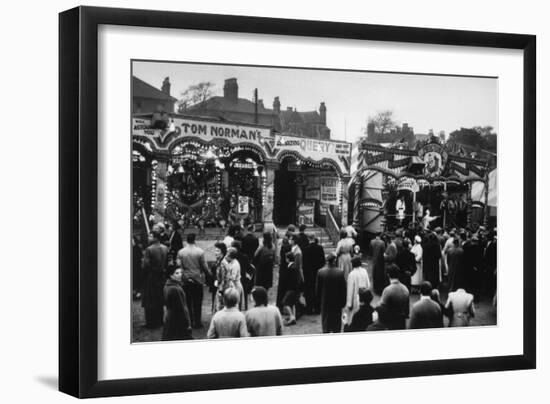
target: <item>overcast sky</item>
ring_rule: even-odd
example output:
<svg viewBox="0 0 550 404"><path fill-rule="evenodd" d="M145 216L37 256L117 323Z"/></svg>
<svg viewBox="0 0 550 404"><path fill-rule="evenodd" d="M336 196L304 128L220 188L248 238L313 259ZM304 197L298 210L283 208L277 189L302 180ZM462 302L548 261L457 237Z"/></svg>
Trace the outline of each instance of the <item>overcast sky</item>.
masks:
<svg viewBox="0 0 550 404"><path fill-rule="evenodd" d="M447 76L392 74L386 73L274 68L159 62L133 62L133 75L160 89L164 77L169 76L171 84L171 95L177 98L191 85L206 81L214 82L214 95L223 95L224 80L233 77L237 78L240 98L252 99L254 89L258 88L258 95L266 108L272 108L274 96L279 96L282 110L292 106L299 111L318 110L320 102L324 101L327 108L327 123L333 139L353 141L363 132L368 118L383 110L392 110L397 123L407 123L414 128L415 133L427 133L432 128L436 134L443 129L447 134L461 127L493 126L498 134L497 79Z"/></svg>

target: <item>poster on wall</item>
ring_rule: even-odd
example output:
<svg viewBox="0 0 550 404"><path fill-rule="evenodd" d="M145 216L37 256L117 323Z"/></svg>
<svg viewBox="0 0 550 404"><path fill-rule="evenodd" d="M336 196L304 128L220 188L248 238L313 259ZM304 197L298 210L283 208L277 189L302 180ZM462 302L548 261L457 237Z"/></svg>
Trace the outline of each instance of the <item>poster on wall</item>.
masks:
<svg viewBox="0 0 550 404"><path fill-rule="evenodd" d="M305 199L321 200L320 199L320 179L318 175L310 175L305 178L307 178L305 190Z"/></svg>
<svg viewBox="0 0 550 404"><path fill-rule="evenodd" d="M239 196L238 199L238 213L241 214L248 214L249 212L249 198L246 196Z"/></svg>
<svg viewBox="0 0 550 404"><path fill-rule="evenodd" d="M314 220L315 200L299 200L297 203L297 222L299 225L303 224L309 227L314 227Z"/></svg>
<svg viewBox="0 0 550 404"><path fill-rule="evenodd" d="M321 197L320 199L322 204L333 205L338 205L338 182L336 178L328 177L322 177L320 181L320 187Z"/></svg>

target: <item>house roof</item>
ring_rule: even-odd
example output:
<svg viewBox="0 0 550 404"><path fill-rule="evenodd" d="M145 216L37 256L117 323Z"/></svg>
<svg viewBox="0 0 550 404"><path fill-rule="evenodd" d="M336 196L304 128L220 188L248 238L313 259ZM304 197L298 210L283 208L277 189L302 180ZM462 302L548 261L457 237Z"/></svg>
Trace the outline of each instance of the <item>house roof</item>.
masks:
<svg viewBox="0 0 550 404"><path fill-rule="evenodd" d="M238 98L236 103L221 96L214 96L205 101L205 103L197 104L189 107L189 111L198 110L218 110L226 112L230 112L255 113L255 103L249 100L241 98ZM273 115L273 110L264 107L260 104L258 104L258 114L266 114Z"/></svg>
<svg viewBox="0 0 550 404"><path fill-rule="evenodd" d="M133 97L153 99L167 101L177 101L177 99L169 95L147 83L133 75L132 80Z"/></svg>

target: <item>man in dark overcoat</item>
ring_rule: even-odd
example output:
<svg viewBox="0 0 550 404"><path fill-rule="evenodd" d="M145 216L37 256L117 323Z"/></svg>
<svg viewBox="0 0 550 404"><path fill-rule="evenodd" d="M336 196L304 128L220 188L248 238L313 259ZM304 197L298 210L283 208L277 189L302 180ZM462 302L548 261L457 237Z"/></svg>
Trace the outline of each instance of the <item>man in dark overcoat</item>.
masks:
<svg viewBox="0 0 550 404"><path fill-rule="evenodd" d="M318 309L317 298L315 292L316 281L318 272L325 264L325 255L323 247L319 244L314 234L308 235L309 243L303 250L303 261L304 283L304 296L306 300L306 311L308 314L319 313Z"/></svg>
<svg viewBox="0 0 550 404"><path fill-rule="evenodd" d="M320 304L322 327L323 333L337 333L341 331L342 319L342 310L346 303L346 295L347 289L343 271L337 265L337 257L333 252L327 255L327 264L317 273L317 279L316 292L320 299Z"/></svg>

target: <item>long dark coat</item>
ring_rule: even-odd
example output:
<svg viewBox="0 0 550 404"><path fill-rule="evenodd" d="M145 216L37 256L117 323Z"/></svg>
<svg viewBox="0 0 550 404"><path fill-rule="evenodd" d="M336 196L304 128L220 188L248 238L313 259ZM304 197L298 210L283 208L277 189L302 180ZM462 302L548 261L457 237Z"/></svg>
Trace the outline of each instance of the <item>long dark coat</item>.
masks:
<svg viewBox="0 0 550 404"><path fill-rule="evenodd" d="M273 284L273 268L275 260L275 256L276 252L274 247L270 248L266 246L262 246L257 249L256 253L254 254L253 263L256 269L256 274L255 285L261 286L267 289L271 288Z"/></svg>
<svg viewBox="0 0 550 404"><path fill-rule="evenodd" d="M314 288L318 271L325 265L325 257L324 250L322 246L316 243L309 243L303 250L303 270L304 276L305 288L311 287Z"/></svg>
<svg viewBox="0 0 550 404"><path fill-rule="evenodd" d="M465 290L473 294L477 297L481 283L480 278L483 268L483 249L479 243L470 240L463 244L464 254L465 286Z"/></svg>
<svg viewBox="0 0 550 404"><path fill-rule="evenodd" d="M165 280L165 272L167 264L168 249L165 245L158 243L154 243L145 249L143 261L143 273L144 271L142 305L145 309L146 325L152 328L160 326L163 321L163 288Z"/></svg>
<svg viewBox="0 0 550 404"><path fill-rule="evenodd" d="M440 278L439 274L440 268L441 249L440 248L439 243L437 239L433 241L428 241L423 247L423 254L422 258L423 262L423 279L430 282L433 288L437 288L439 286Z"/></svg>
<svg viewBox="0 0 550 404"><path fill-rule="evenodd" d="M317 278L316 293L320 300L320 304L322 325L322 329L324 333L331 332L340 332L341 324L342 310L346 304L346 297L347 289L343 271L337 267L324 266L318 273Z"/></svg>
<svg viewBox="0 0 550 404"><path fill-rule="evenodd" d="M257 237L252 233L248 232L243 238L241 242L242 243L242 247L241 249L243 253L247 255L250 261L252 261L257 250L259 246L259 241Z"/></svg>
<svg viewBox="0 0 550 404"><path fill-rule="evenodd" d="M459 247L454 247L448 250L447 254L448 276L449 288L449 292L454 291L460 288L466 288L465 272L464 251L462 247L458 246Z"/></svg>
<svg viewBox="0 0 550 404"><path fill-rule="evenodd" d="M384 241L377 239L373 239L370 243L372 253L373 275L373 289L377 294L381 294L384 288L387 284L387 279L385 267L384 255L385 245Z"/></svg>
<svg viewBox="0 0 550 404"><path fill-rule="evenodd" d="M164 302L167 310L165 320L162 337L162 340L173 340L192 339L191 333L190 316L187 308L186 297L182 287L180 283L172 279L168 279L164 287Z"/></svg>

